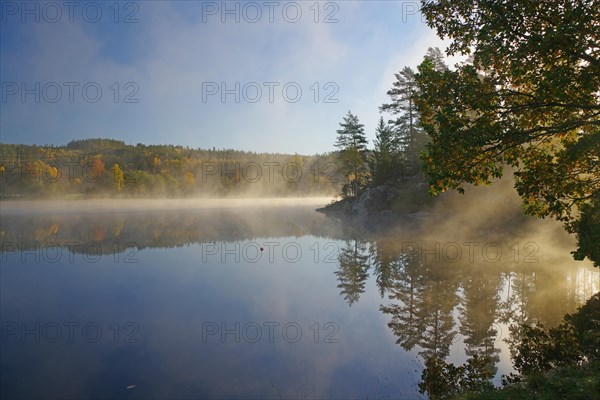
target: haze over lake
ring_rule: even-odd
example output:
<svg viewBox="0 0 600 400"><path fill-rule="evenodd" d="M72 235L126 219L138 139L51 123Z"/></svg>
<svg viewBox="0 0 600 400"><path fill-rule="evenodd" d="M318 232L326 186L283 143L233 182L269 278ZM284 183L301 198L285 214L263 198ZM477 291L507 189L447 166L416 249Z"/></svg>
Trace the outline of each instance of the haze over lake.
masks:
<svg viewBox="0 0 600 400"><path fill-rule="evenodd" d="M412 215L373 226L329 218L313 210L327 202L323 199L249 200L172 200L2 203L1 239L2 397L43 398L363 398L368 397L415 398L424 356L437 355L459 364L475 353L490 356L498 376L511 372L508 326L512 323L536 320L553 327L600 288L599 271L586 262L575 262L569 253L574 241L555 222L539 221L516 232L500 233L494 221L484 229L442 229L448 217L432 214Z"/></svg>

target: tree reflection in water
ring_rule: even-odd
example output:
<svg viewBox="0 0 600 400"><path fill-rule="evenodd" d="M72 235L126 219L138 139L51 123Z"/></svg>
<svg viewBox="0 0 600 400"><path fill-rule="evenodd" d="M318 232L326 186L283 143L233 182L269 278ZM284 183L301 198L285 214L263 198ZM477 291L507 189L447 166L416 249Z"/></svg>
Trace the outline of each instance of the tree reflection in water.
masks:
<svg viewBox="0 0 600 400"><path fill-rule="evenodd" d="M270 238L311 236L339 242L336 275L340 294L350 306L356 304L365 293L369 279L373 280L380 298L386 301L378 309L389 318L388 325L398 344L406 351L416 350L423 359L449 357L452 344L461 339L466 357L485 357L490 372L496 373L500 358L499 339L507 339L498 328L513 323L541 322L546 326L556 326L565 314L573 311L599 289L597 270L571 267L578 262L567 259L561 249L560 258L543 257L536 263L526 263L521 259L513 260L510 250L504 251L510 255L496 262L466 256L450 259L424 252L422 246L406 245L421 240L432 240L430 236L409 227L398 233L373 234L338 221L325 220L324 216L306 209L259 207L252 209L171 211L126 213L93 213L12 215L3 213L0 229L0 252L13 251L16 243L21 251L47 246L67 247L72 252L101 251L105 254L125 251L129 248L170 248L214 241L240 241ZM94 243L92 247L76 247L72 243ZM513 243L503 237L493 237L496 242ZM545 247L559 246L558 242L547 242Z"/></svg>
<svg viewBox="0 0 600 400"><path fill-rule="evenodd" d="M494 262L460 259L455 262L423 252L423 248L408 246L400 240L380 239L369 241L358 238L348 240L340 253L338 275L340 282L341 294L351 306L364 293L370 270L381 299L388 297L389 303L380 305L380 311L390 317L388 326L397 338L396 343L408 352L416 348L424 361L433 357L444 359L449 358L451 346L460 334L465 356L470 359L474 357L486 360L486 368L490 376L495 376L500 358L499 339L511 340L502 336L498 326L516 323L540 322L549 327L559 323L563 315L580 305L598 288L596 272L571 269L558 265L540 263L528 264L512 260Z"/></svg>

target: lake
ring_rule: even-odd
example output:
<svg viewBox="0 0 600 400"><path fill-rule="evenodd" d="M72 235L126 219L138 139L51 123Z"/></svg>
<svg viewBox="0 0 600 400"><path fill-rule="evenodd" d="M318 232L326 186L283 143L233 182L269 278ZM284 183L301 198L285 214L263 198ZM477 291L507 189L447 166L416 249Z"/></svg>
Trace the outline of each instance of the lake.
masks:
<svg viewBox="0 0 600 400"><path fill-rule="evenodd" d="M600 273L587 262L575 262L570 255L575 241L550 220L516 224L508 231L496 221L476 225L441 214L414 213L393 221L377 215L378 223L345 222L313 211L329 199L288 200L123 200L48 202L2 202L0 227L1 351L0 355L1 397L6 398L323 398L419 398L417 387L425 358L434 355L459 364L474 354L490 356L497 384L501 375L511 372L509 345L511 323L538 321L550 327L559 323L565 313L572 312L600 288Z"/></svg>

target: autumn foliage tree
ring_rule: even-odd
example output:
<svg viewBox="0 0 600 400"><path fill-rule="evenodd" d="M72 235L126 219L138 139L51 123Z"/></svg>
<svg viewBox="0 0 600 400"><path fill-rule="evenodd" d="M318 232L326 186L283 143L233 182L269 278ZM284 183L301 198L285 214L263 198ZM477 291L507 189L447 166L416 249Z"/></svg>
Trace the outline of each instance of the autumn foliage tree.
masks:
<svg viewBox="0 0 600 400"><path fill-rule="evenodd" d="M439 37L452 39L447 53L469 55L470 61L458 65L452 70L440 70L428 58L419 67L416 79L418 84L417 108L421 116L421 124L432 140L423 156L431 192L435 194L450 189L464 190L463 184L489 184L496 178L500 178L507 164L514 172L516 186L526 212L543 217L549 216L564 222L567 230L578 234L579 250L574 254L579 260L587 256L599 264L600 244L599 213L600 207L600 8L595 1L556 0L543 2L501 2L486 0L424 1L421 8L429 26L436 29Z"/></svg>
<svg viewBox="0 0 600 400"><path fill-rule="evenodd" d="M125 181L123 172L118 163L115 163L111 169L111 170L113 174L113 182L115 190L118 192L122 191L125 185Z"/></svg>
<svg viewBox="0 0 600 400"><path fill-rule="evenodd" d="M105 171L105 164L103 160L99 157L94 157L90 162L89 166L91 170L91 174L94 179L96 179L102 177Z"/></svg>

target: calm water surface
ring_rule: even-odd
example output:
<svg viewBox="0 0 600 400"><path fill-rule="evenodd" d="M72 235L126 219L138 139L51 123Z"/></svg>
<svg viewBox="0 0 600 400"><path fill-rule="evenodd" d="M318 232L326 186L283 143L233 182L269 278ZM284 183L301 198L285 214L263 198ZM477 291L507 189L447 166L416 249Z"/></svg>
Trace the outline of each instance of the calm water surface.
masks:
<svg viewBox="0 0 600 400"><path fill-rule="evenodd" d="M572 239L562 233L560 226L546 222L500 234L494 225L472 228L438 215L413 215L376 229L327 218L313 210L325 203L321 198L300 201L186 201L180 202L122 201L51 203L1 203L0 239L2 263L0 272L2 340L0 358L1 398L419 398L417 389L424 358L435 355L460 364L473 354L489 355L498 378L510 371L509 324L536 320L552 327L600 288L598 269L571 259Z"/></svg>

